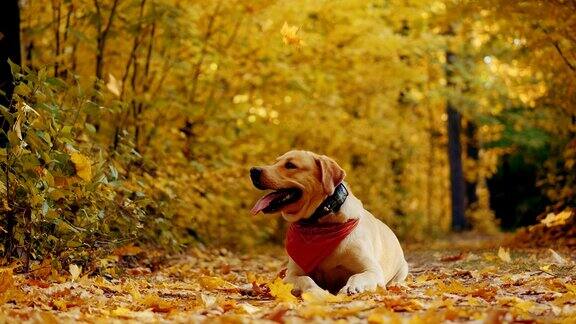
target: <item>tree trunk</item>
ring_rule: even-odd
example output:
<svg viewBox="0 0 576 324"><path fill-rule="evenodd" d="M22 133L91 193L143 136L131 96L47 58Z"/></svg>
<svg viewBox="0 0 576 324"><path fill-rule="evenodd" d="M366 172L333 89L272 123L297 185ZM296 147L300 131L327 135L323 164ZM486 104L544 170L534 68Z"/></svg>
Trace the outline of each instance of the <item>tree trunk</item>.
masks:
<svg viewBox="0 0 576 324"><path fill-rule="evenodd" d="M460 231L464 230L466 226L465 209L465 181L463 171L461 139L461 114L453 105L450 99L448 99L447 108L448 148L448 152L450 171L451 197L452 221L452 230L456 231ZM447 86L452 89L455 86L452 80L454 65L457 56L449 50L446 54L446 72Z"/></svg>
<svg viewBox="0 0 576 324"><path fill-rule="evenodd" d="M19 65L21 64L20 33L20 17L18 4L18 0L5 0L0 2L0 34L2 35L0 38L0 90L6 95L0 95L0 104L9 109L10 102L14 87L14 81L8 61L9 60ZM0 123L4 132L8 132L9 126L0 114ZM0 147L6 147L7 143L7 139L4 134L0 134Z"/></svg>
<svg viewBox="0 0 576 324"><path fill-rule="evenodd" d="M479 156L478 141L477 143L476 133L477 131L476 126L472 121L467 121L466 130L466 154L468 158L474 161L476 165L478 164ZM477 171L474 179L470 181L466 180L466 208L469 210L478 200L476 192L477 185L479 181Z"/></svg>
<svg viewBox="0 0 576 324"><path fill-rule="evenodd" d="M0 40L0 89L4 94L0 96L0 104L8 108L12 111L11 100L14 88L14 80L8 60L19 65L21 64L20 31L20 15L19 11L18 0L5 0L0 2ZM12 210L5 213L6 221L6 234L4 237L6 255L12 254L14 237L14 228L16 224L15 212ZM5 135L8 131L11 125L0 115L0 123L3 131L0 135L0 147L7 147L9 143L8 139ZM1 161L4 165L6 174L6 178L1 181L6 181L6 185L8 205L10 209L10 188L8 179L9 169L6 161Z"/></svg>

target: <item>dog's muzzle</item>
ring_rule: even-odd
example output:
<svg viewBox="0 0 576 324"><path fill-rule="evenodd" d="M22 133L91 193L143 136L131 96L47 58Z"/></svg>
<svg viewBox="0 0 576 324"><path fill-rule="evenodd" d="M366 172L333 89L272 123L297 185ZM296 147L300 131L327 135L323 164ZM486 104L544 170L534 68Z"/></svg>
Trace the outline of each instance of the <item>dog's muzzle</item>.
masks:
<svg viewBox="0 0 576 324"><path fill-rule="evenodd" d="M262 184L261 182L261 178L263 171L261 168L256 167L252 167L250 170L250 177L254 186L259 189L263 190L266 189Z"/></svg>

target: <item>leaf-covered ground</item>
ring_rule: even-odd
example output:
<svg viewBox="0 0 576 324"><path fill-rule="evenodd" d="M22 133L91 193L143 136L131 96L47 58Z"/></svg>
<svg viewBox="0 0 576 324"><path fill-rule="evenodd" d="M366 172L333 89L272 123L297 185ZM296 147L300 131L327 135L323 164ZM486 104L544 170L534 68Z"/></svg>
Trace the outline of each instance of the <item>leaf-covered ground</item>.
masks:
<svg viewBox="0 0 576 324"><path fill-rule="evenodd" d="M418 249L406 251L412 271L405 284L390 287L386 290L353 296L309 294L296 298L289 293L290 287L277 280L285 264L282 250L278 249L243 255L234 254L226 250L193 249L186 254L171 258L132 247L121 249L107 259L101 260L99 269L87 271L71 264L68 271L53 272L48 264L36 265L29 275L13 275L10 269L0 271L0 322L31 322L35 323L131 321L135 323L148 322L297 322L341 320L349 322L389 323L398 320L413 323L430 323L444 321L466 322L471 321L493 323L506 322L576 322L576 251L568 249L503 249L451 242L426 250Z"/></svg>

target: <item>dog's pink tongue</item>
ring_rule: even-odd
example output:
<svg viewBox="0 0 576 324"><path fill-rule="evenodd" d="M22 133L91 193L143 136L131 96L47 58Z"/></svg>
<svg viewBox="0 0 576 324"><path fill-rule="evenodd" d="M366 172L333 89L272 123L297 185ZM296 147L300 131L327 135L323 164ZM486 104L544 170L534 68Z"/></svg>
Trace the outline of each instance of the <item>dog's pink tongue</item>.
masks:
<svg viewBox="0 0 576 324"><path fill-rule="evenodd" d="M273 200L280 195L280 194L276 192L273 192L266 195L259 199L251 210L251 214L255 215L259 212L268 207Z"/></svg>

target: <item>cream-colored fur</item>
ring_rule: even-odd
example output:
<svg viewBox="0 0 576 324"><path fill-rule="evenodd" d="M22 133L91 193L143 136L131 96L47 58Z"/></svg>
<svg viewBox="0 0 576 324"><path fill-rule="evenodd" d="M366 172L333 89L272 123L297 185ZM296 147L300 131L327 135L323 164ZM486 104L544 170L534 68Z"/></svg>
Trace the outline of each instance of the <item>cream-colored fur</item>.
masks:
<svg viewBox="0 0 576 324"><path fill-rule="evenodd" d="M392 230L369 212L363 208L362 202L355 197L347 186L350 194L338 213L326 216L320 220L324 222L344 222L350 219L359 218L359 224L349 236L343 240L334 252L326 259L320 265L311 277L305 274L290 257L284 282L293 283L295 288L303 291L316 288L321 289L316 280L325 288L332 290L343 285L339 292L349 294L375 290L377 286L385 287L388 283L404 281L408 273L408 265L404 258L403 252L399 242Z"/></svg>
<svg viewBox="0 0 576 324"><path fill-rule="evenodd" d="M392 282L403 282L408 273L408 266L398 239L389 227L365 210L360 200L353 195L346 183L349 195L338 213L328 215L320 219L320 222L345 222L351 219L359 219L359 223L352 233L343 240L330 256L325 259L313 273L307 275L290 257L284 282L293 283L295 288L301 291L312 289L327 289L333 292L351 294L374 290L379 286L383 287ZM309 217L325 198L333 193L334 187L344 179L346 173L335 161L325 156L306 151L291 151L279 157L273 165L252 168L262 172L257 180L259 188L273 189L298 188L304 193L298 201L283 207L280 211L285 220L292 222Z"/></svg>

